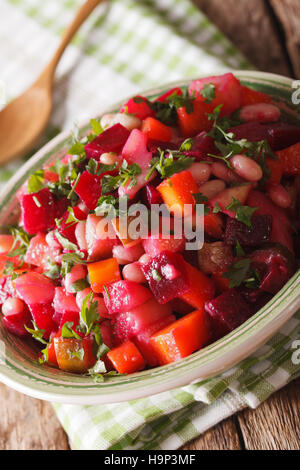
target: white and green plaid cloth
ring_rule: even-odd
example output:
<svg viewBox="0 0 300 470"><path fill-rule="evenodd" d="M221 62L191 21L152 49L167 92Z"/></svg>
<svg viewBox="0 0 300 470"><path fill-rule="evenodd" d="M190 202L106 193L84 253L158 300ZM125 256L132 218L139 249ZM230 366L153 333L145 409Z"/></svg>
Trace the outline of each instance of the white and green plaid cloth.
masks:
<svg viewBox="0 0 300 470"><path fill-rule="evenodd" d="M67 51L58 69L54 96L55 100L54 111L44 141L63 128L71 128L75 123L97 114L106 106L149 87L200 74L215 74L231 69L251 68L247 62L210 22L187 0L112 0L109 5L101 5L86 22ZM300 312L298 312L270 342L254 355L229 371L216 378L148 398L120 404L91 406L53 405L75 449L175 449L239 410L247 406L256 407L272 393L300 375L300 366L292 363L293 343L300 338ZM1 15L0 24L0 54L1 60L0 81L6 85L7 100L16 96L34 80L50 58L59 41L59 37L74 15L76 8L83 2L78 0L0 0ZM17 162L0 169L0 184L7 180L21 163Z"/></svg>

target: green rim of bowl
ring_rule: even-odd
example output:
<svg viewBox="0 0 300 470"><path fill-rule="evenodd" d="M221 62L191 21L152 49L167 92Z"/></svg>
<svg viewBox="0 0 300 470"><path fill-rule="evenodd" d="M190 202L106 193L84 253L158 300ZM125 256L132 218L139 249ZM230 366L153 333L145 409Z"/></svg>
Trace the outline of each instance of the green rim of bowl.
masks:
<svg viewBox="0 0 300 470"><path fill-rule="evenodd" d="M300 306L300 269L271 301L245 323L224 338L180 361L127 376L108 377L103 383L96 383L89 377L69 374L48 366L41 366L37 360L35 347L10 334L0 322L0 380L15 389L38 398L64 403L83 404L109 403L140 398L194 382L207 379L222 372L248 356L265 343ZM63 132L46 145L21 168L7 184L0 198L0 223L2 228L9 223L17 210L16 191L33 171L64 154L68 144L69 132ZM239 71L234 74L240 78L243 84L269 94L277 101L284 112L291 115L300 122L300 113L291 102L292 80L278 75L257 72ZM184 80L144 92L143 95L153 98L164 92L173 86L187 86L191 80ZM82 136L88 131L89 123L85 123L79 128ZM119 103L104 112L117 111L122 103Z"/></svg>

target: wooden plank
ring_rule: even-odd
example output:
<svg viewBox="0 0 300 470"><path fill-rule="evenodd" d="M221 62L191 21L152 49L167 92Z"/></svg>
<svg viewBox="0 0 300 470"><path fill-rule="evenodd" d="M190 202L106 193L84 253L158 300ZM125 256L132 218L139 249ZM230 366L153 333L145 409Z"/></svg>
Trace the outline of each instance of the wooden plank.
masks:
<svg viewBox="0 0 300 470"><path fill-rule="evenodd" d="M0 450L11 450L15 449L20 450L69 450L68 439L57 418L50 403L34 399L19 393L1 384L0 385Z"/></svg>
<svg viewBox="0 0 300 470"><path fill-rule="evenodd" d="M267 3L263 0L192 0L222 32L223 31L229 38L257 68L262 70L291 76L292 72L285 49L282 45L282 40ZM278 0L278 4L282 1Z"/></svg>
<svg viewBox="0 0 300 470"><path fill-rule="evenodd" d="M290 384L272 396L258 408L254 410L247 409L242 411L238 414L238 420L246 449L253 450L300 450L300 379Z"/></svg>
<svg viewBox="0 0 300 470"><path fill-rule="evenodd" d="M294 75L296 78L300 78L300 7L299 0L269 0L271 5L273 8L284 31L286 40L286 46L289 53L290 59L292 63L294 71Z"/></svg>
<svg viewBox="0 0 300 470"><path fill-rule="evenodd" d="M211 429L206 432L198 438L190 442L181 448L184 450L241 450L242 448L239 438L234 418L228 418L218 425Z"/></svg>

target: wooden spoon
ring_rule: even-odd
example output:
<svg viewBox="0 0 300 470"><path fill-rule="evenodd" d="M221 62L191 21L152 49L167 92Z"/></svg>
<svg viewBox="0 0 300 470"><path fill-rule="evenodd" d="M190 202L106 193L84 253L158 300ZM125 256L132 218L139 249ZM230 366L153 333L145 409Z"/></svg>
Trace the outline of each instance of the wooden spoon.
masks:
<svg viewBox="0 0 300 470"><path fill-rule="evenodd" d="M82 24L91 13L103 0L87 0L81 7L72 23L66 31L58 48L54 56L40 76L29 89L28 89L20 96L8 104L0 113L0 164L3 164L16 158L24 154L32 148L42 133L49 119L53 104L52 90L55 70L64 51L76 32Z"/></svg>

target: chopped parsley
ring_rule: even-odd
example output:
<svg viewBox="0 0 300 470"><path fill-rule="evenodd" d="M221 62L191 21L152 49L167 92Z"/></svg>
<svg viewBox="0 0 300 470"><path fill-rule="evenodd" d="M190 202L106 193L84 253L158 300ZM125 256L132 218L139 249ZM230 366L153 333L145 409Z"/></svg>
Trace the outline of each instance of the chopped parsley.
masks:
<svg viewBox="0 0 300 470"><path fill-rule="evenodd" d="M242 205L239 200L233 198L232 202L225 208L228 210L235 212L236 216L235 215L236 219L243 223L250 228L251 226L251 219L254 212L258 210L258 208L256 207L251 207L246 205Z"/></svg>
<svg viewBox="0 0 300 470"><path fill-rule="evenodd" d="M205 84L200 92L201 96L206 99L203 101L206 103L211 103L216 97L216 92L215 94L216 87L212 83L209 83Z"/></svg>

